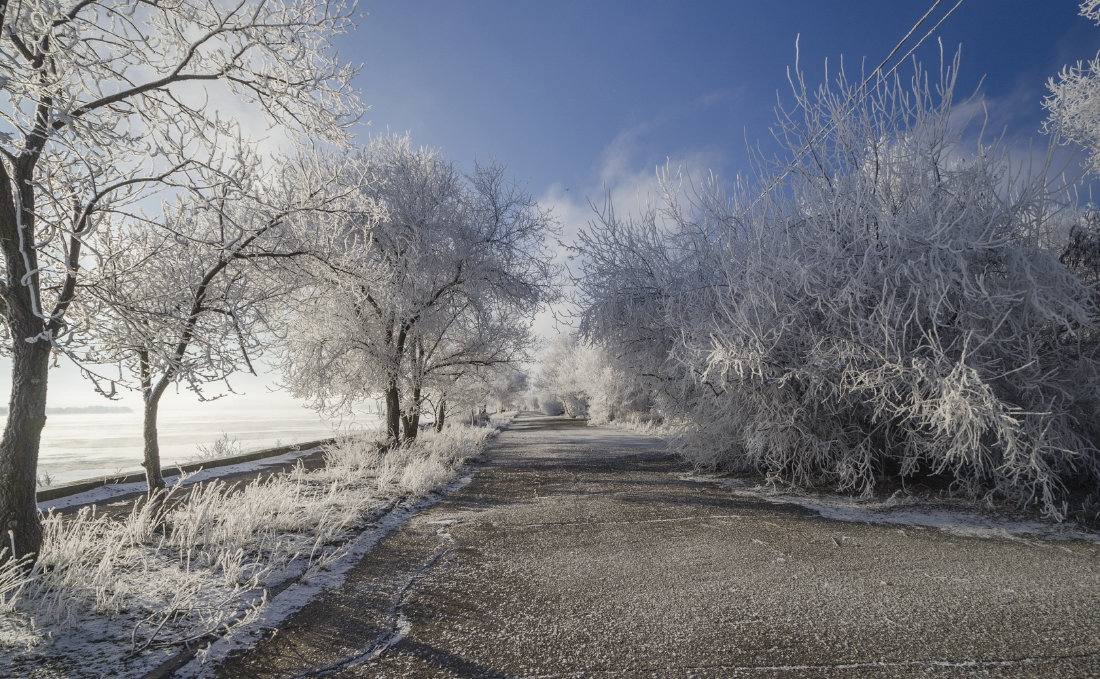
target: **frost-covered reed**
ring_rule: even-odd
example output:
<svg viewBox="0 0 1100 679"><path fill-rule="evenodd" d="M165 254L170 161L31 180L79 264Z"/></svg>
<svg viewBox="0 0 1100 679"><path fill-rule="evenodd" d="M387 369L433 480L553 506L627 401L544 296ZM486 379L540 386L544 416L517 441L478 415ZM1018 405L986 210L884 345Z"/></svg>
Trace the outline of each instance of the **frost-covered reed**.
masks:
<svg viewBox="0 0 1100 679"><path fill-rule="evenodd" d="M42 554L28 570L23 562L8 561L0 567L0 646L0 674L15 676L39 655L48 655L54 664L65 665L68 676L99 675L84 666L88 657L129 658L153 649L173 647L218 635L254 618L266 600L266 588L289 579L305 578L342 556L341 546L384 508L403 497L421 497L449 482L464 461L480 453L494 429L450 426L439 432L424 432L415 443L386 451L379 440L345 436L325 452L325 467L310 472L300 463L292 471L238 486L217 480L185 488L178 484L136 503L126 516L111 516L88 506L69 516L52 513L45 518L45 536Z"/></svg>

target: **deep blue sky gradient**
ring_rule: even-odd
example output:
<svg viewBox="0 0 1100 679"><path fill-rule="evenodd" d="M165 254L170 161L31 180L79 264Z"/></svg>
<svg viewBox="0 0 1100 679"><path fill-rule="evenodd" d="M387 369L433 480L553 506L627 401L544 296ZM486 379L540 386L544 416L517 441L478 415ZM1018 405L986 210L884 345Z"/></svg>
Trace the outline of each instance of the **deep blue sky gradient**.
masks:
<svg viewBox="0 0 1100 679"><path fill-rule="evenodd" d="M877 65L931 4L933 0L642 1L612 0L392 0L359 3L367 15L356 32L340 41L342 57L364 65L358 83L370 110L371 133L410 131L414 142L435 147L466 168L477 158L499 157L537 197L555 184L581 196L600 192L607 149L616 145L635 172L650 171L667 158L702 152L725 178L747 169L745 141L768 148L777 92L789 103L786 68L795 61L795 36L800 34L801 66L811 84L824 79L826 57L834 70L842 58L850 73ZM961 94L970 94L983 79L982 92L989 103L994 126L1015 138L1037 137L1046 80L1068 63L1093 57L1100 48L1100 29L1078 15L1078 3L1072 0L966 0L916 54L928 68L939 68L939 37L949 55L962 45ZM922 35L955 1L946 0L917 36Z"/></svg>

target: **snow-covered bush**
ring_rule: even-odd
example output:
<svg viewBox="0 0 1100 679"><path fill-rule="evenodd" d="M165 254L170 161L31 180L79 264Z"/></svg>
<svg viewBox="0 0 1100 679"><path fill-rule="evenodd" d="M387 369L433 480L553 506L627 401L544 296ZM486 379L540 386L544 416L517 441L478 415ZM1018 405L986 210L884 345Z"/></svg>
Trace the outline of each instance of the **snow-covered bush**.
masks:
<svg viewBox="0 0 1100 679"><path fill-rule="evenodd" d="M811 93L800 78L795 81L796 106L781 113L776 135L794 154L775 179L726 195L713 182L687 195L667 174L664 205L631 222L606 209L582 239L581 247L594 253L580 276L586 307L582 328L589 339L607 347L650 344L653 349L635 359L636 374L648 374L657 393L694 427L679 443L683 452L705 466L754 471L795 483L827 482L868 493L882 477L942 476L968 495L989 493L1038 506L1049 516L1063 516L1067 485L1100 480L1098 366L1095 345L1081 340L1095 331L1098 293L1059 261L1058 253L1042 247L1069 197L1048 184L1043 168L1026 176L997 145L965 140L966 124L952 117L953 65L933 89L920 68L909 83L894 79L874 82L868 95L843 77Z"/></svg>

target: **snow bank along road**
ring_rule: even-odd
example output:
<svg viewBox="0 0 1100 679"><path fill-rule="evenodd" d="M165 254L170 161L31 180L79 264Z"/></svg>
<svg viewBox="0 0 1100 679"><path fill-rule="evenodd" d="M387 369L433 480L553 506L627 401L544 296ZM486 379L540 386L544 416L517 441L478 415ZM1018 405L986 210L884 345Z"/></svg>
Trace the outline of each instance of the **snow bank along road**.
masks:
<svg viewBox="0 0 1100 679"><path fill-rule="evenodd" d="M1089 542L960 537L932 529L831 521L801 507L736 496L717 485L682 480L682 471L657 440L560 418L522 417L491 446L488 459L471 483L385 538L350 573L341 589L320 596L255 648L229 659L217 672L223 677L934 677L1100 677L1100 546Z"/></svg>

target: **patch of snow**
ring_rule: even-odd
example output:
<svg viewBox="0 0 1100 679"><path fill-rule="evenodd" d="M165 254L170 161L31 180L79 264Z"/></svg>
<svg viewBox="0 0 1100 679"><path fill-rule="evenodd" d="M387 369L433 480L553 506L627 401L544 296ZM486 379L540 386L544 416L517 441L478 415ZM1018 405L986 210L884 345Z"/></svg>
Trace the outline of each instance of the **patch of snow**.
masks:
<svg viewBox="0 0 1100 679"><path fill-rule="evenodd" d="M1100 544L1100 534L1083 528L1072 522L1059 523L1036 519L1018 519L978 514L961 508L946 507L941 504L908 497L893 496L886 499L868 499L832 494L801 494L779 491L767 486L753 485L741 480L708 475L687 475L679 478L688 481L719 484L738 496L750 497L777 504L794 504L816 512L823 518L850 523L869 523L937 529L956 536L985 539L996 538L1016 540L1077 540Z"/></svg>

